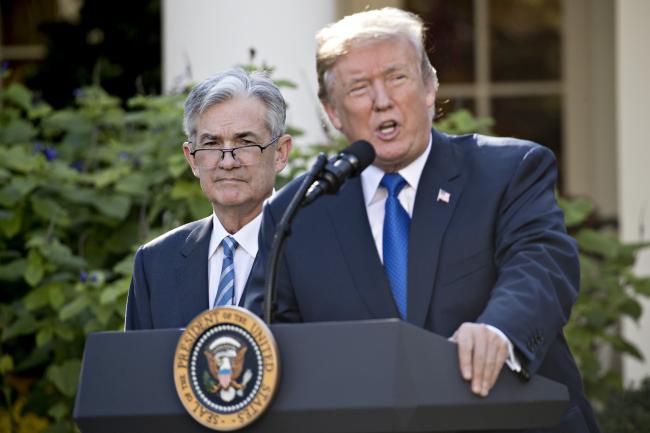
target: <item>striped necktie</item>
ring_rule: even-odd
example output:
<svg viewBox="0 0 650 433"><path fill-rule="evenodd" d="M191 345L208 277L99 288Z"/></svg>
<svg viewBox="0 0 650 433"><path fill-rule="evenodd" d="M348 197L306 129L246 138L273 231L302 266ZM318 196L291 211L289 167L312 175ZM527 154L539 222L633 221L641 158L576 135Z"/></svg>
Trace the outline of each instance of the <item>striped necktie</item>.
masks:
<svg viewBox="0 0 650 433"><path fill-rule="evenodd" d="M398 194L406 184L406 180L397 173L386 173L379 183L388 190L388 194L385 205L385 212L383 230L383 255L385 271L389 280L396 305L402 319L406 319L407 313L407 282L408 260L408 249L410 222L410 217L398 200Z"/></svg>
<svg viewBox="0 0 650 433"><path fill-rule="evenodd" d="M222 267L217 294L213 304L213 308L230 305L234 305L235 285L235 278L234 253L238 245L235 239L230 236L226 236L222 241L223 251L224 253Z"/></svg>

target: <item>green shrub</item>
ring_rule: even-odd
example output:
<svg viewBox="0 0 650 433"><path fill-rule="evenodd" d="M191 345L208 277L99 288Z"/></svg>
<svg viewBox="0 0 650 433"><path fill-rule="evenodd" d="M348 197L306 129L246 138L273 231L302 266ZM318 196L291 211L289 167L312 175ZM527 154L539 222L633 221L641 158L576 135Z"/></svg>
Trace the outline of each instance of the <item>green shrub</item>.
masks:
<svg viewBox="0 0 650 433"><path fill-rule="evenodd" d="M23 86L13 85L1 93L0 136L0 350L0 366L3 397L0 425L2 431L17 431L17 426L35 421L38 426L49 425L49 431L73 431L70 415L76 390L85 335L90 332L122 328L126 294L129 286L134 248L154 236L187 221L209 215L211 210L186 165L180 146L184 139L180 126L184 95L133 98L128 101L128 112L121 108L119 101L98 88L79 89L74 108L54 110L45 103L35 102L32 94Z"/></svg>
<svg viewBox="0 0 650 433"><path fill-rule="evenodd" d="M135 248L140 244L178 225L208 215L211 210L183 157L180 146L184 139L181 129L183 94L154 97L136 96L128 101L124 110L119 100L94 87L79 89L74 107L58 110L36 100L28 89L14 84L0 93L0 330L0 432L75 432L71 416L85 337L89 332L121 329ZM616 325L622 316L638 318L642 310L635 298L650 291L649 280L635 277L631 270L639 245L622 245L615 235L589 229L584 222L593 209L588 202L562 201L569 229L577 238L581 247L582 290L566 333L582 370L589 396L600 399L611 389L620 389L620 377L611 369L604 371L593 351L596 346L608 344L617 352L639 356L637 348L616 334ZM331 152L344 146L344 140L338 137L333 144L294 148L289 170L278 179L278 187L305 169L318 151ZM437 128L451 133L488 132L492 121L474 118L468 111L458 111L437 122Z"/></svg>
<svg viewBox="0 0 650 433"><path fill-rule="evenodd" d="M616 391L609 396L603 409L598 418L603 433L650 433L650 378L646 378L637 389L633 389Z"/></svg>
<svg viewBox="0 0 650 433"><path fill-rule="evenodd" d="M583 199L566 200L560 198L559 203L565 212L565 219L568 230L577 240L580 252L581 284L579 297L572 311L571 319L564 330L583 377L584 386L588 396L598 407L604 402L611 393L622 389L622 378L615 364L609 365L601 360L603 348L619 355L627 355L642 360L642 356L636 346L619 334L619 326L621 319L626 317L637 321L643 312L638 297L650 295L650 278L639 277L634 274L633 269L637 254L641 249L647 247L649 243L638 243L628 244L622 243L616 233L606 228L596 228L597 224L593 204Z"/></svg>

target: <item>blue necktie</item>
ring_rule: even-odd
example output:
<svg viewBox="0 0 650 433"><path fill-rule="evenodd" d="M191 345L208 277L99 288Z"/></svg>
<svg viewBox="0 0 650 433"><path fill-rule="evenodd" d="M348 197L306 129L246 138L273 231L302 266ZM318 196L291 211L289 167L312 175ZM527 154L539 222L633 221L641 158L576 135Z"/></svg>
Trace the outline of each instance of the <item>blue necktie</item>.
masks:
<svg viewBox="0 0 650 433"><path fill-rule="evenodd" d="M213 304L213 308L230 305L234 305L235 283L235 269L233 255L238 245L234 238L228 236L223 239L222 243L224 255L223 260L221 274L218 286L218 290Z"/></svg>
<svg viewBox="0 0 650 433"><path fill-rule="evenodd" d="M389 280L398 311L404 320L407 315L407 285L408 251L410 217L398 200L398 194L406 184L405 179L397 173L386 173L382 179L380 184L388 190L388 195L385 205L385 213L383 231L383 251L384 267Z"/></svg>

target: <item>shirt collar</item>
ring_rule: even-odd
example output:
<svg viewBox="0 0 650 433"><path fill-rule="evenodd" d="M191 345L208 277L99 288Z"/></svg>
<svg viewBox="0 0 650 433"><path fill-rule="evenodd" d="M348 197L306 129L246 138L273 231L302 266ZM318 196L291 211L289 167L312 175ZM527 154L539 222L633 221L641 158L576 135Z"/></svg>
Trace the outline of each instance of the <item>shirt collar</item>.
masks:
<svg viewBox="0 0 650 433"><path fill-rule="evenodd" d="M365 203L366 207L373 201L376 192L385 173L384 171L374 165L369 165L361 174L361 179L362 187ZM407 181L408 185L415 189L417 189L421 175L431 150L432 142L432 136L430 133L429 142L425 151L417 158L407 166L397 172Z"/></svg>
<svg viewBox="0 0 650 433"><path fill-rule="evenodd" d="M258 249L258 235L262 217L262 212L238 231L232 235L228 233L219 220L215 213L213 216L213 228L209 248L208 258L211 258L225 237L231 235L238 243L238 248L243 248L247 254L254 258L256 256Z"/></svg>

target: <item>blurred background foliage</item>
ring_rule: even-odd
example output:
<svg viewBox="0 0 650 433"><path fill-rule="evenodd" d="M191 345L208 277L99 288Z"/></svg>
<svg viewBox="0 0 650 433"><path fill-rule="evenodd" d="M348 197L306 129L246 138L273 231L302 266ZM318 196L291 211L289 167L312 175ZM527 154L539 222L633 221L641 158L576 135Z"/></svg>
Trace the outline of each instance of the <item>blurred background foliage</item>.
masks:
<svg viewBox="0 0 650 433"><path fill-rule="evenodd" d="M122 329L135 247L174 227L209 214L211 209L185 162L180 145L184 140L181 123L185 93L162 96L136 96L123 101L96 86L77 89L74 104L56 110L23 86L14 83L0 93L0 292L0 432L76 432L71 416L85 338L89 332ZM621 317L638 318L642 311L637 297L650 295L650 279L636 277L632 271L637 251L646 245L621 243L612 227L602 227L592 205L584 199L561 200L569 230L580 243L582 275L581 293L566 333L584 377L589 397L598 404L623 389L617 364L603 361L602 351L639 357L639 351L617 333ZM491 120L475 118L469 111L455 111L436 121L437 128L450 133L490 132ZM319 151L333 152L346 144L335 137L330 144L293 148L290 167L278 178L278 188L303 170ZM286 81L277 81L282 86L294 86Z"/></svg>

